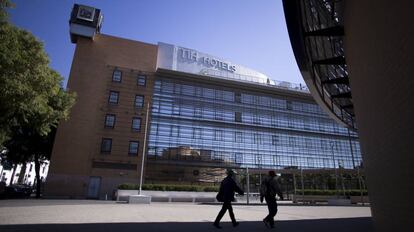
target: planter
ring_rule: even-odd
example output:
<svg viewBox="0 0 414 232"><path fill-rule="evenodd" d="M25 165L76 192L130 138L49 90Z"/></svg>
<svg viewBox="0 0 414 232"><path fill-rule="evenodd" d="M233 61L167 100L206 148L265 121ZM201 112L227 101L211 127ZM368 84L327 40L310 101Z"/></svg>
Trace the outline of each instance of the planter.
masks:
<svg viewBox="0 0 414 232"><path fill-rule="evenodd" d="M150 191L146 190L141 192L142 194L150 197L152 202L214 202L216 201L215 197L217 193L213 192L196 192L174 191ZM130 196L138 195L138 190L123 190L117 189L117 201L130 201Z"/></svg>
<svg viewBox="0 0 414 232"><path fill-rule="evenodd" d="M116 193L116 200L119 201L129 201L129 196L134 195L138 195L138 190L124 190L118 189Z"/></svg>
<svg viewBox="0 0 414 232"><path fill-rule="evenodd" d="M151 202L151 196L141 195L130 195L128 198L128 203L133 204L150 204Z"/></svg>

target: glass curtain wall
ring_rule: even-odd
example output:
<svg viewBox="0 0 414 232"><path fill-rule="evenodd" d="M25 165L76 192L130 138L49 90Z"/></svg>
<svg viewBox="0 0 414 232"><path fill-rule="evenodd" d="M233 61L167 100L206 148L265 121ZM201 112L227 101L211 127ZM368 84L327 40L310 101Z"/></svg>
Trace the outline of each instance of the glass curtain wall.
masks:
<svg viewBox="0 0 414 232"><path fill-rule="evenodd" d="M310 169L339 168L352 169L361 164L361 156L357 134L353 132L348 133L347 129L337 124L324 113L316 103L297 100L280 95L273 95L233 88L228 88L217 85L209 85L166 78L158 78L155 83L152 107L152 116L149 139L148 158L154 160L194 160L207 164L223 167L233 167L261 169L276 169L295 168Z"/></svg>

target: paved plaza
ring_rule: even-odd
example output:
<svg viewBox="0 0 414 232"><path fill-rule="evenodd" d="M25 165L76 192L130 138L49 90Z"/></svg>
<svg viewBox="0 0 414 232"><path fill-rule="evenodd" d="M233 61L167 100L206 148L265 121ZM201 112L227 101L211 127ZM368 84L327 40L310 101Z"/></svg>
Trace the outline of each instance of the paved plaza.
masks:
<svg viewBox="0 0 414 232"><path fill-rule="evenodd" d="M236 217L240 223L239 227L232 228L228 214L224 216L222 224L223 229L213 228L212 223L220 209L220 205L210 204L176 203L152 203L148 205L135 205L110 201L74 200L0 200L0 231L56 231L61 232L66 231L87 232L108 231L150 231L154 232L163 231L193 231L197 232L208 231L272 231L263 225L262 219L267 215L267 207L263 205L237 205L233 206ZM337 232L348 231L373 231L370 208L359 206L348 206L344 207L334 206L306 206L289 204L279 206L279 211L276 218L276 227L273 231L312 231L323 232L333 231Z"/></svg>

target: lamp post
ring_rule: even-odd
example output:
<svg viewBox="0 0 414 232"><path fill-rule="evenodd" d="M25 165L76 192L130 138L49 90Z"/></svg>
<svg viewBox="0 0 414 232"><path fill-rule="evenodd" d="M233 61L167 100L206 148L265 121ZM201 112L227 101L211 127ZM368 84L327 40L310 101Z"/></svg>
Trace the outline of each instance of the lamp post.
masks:
<svg viewBox="0 0 414 232"><path fill-rule="evenodd" d="M148 122L149 108L150 103L148 101L147 105L145 121L144 138L143 149L141 162L140 179L139 190L138 195L141 195L142 190L143 176L144 163L146 151L147 133Z"/></svg>
<svg viewBox="0 0 414 232"><path fill-rule="evenodd" d="M333 148L334 146L332 141L330 142L331 148L332 156L334 168L335 178L335 190L336 196L338 199L338 178L336 165L334 153L334 148Z"/></svg>
<svg viewBox="0 0 414 232"><path fill-rule="evenodd" d="M305 203L304 200L304 183L303 174L303 170L302 165L300 169L301 181L302 195L302 200L303 204Z"/></svg>
<svg viewBox="0 0 414 232"><path fill-rule="evenodd" d="M246 202L247 200L247 205L249 204L249 200L250 188L249 173L249 169L250 168L246 167L246 174L247 190L247 195Z"/></svg>

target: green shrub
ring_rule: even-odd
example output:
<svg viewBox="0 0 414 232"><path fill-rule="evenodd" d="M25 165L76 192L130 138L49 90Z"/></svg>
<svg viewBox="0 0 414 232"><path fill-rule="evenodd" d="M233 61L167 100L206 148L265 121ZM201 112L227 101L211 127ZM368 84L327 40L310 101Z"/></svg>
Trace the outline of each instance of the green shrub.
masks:
<svg viewBox="0 0 414 232"><path fill-rule="evenodd" d="M329 195L333 196L337 194L339 195L343 195L343 191L341 190L336 191L334 190L329 190L311 189L304 189L304 195L323 195L327 196ZM345 195L348 196L359 196L361 195L361 191L356 189L353 189L349 190L345 190ZM296 194L300 195L302 194L302 190L301 189L297 189ZM368 194L369 193L365 190L362 191L362 192L364 196L367 196Z"/></svg>
<svg viewBox="0 0 414 232"><path fill-rule="evenodd" d="M142 187L143 190L158 191L181 191L202 192L218 192L219 187L215 186L207 186L187 185L174 185L154 184L144 184ZM135 190L139 189L139 185L137 184L127 183L123 183L118 186L118 189L129 190Z"/></svg>
<svg viewBox="0 0 414 232"><path fill-rule="evenodd" d="M118 189L127 190L135 190L139 189L139 186L136 184L126 183L122 183L124 184L120 184L118 187Z"/></svg>
<svg viewBox="0 0 414 232"><path fill-rule="evenodd" d="M203 191L206 192L217 192L219 191L219 187L217 186L208 186L204 187Z"/></svg>

